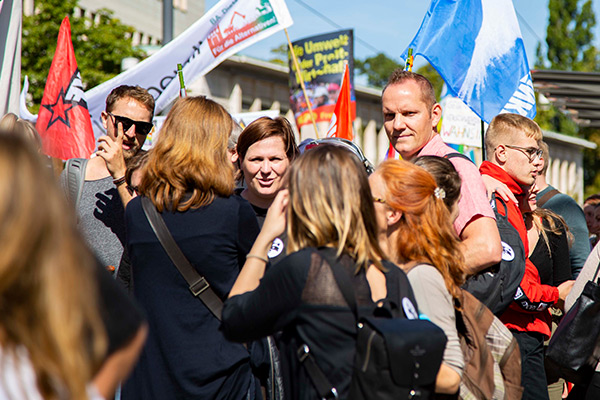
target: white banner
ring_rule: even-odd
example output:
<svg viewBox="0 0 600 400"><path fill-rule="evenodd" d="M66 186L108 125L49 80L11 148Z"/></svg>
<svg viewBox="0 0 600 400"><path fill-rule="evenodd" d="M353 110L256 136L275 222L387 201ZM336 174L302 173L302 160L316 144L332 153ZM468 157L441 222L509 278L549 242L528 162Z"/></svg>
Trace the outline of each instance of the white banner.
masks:
<svg viewBox="0 0 600 400"><path fill-rule="evenodd" d="M221 0L199 20L157 52L130 69L86 92L88 106L95 132L103 129L100 116L105 107L105 100L111 90L120 85L138 85L149 90L156 100L155 114L161 113L179 94L179 82L177 78L177 64L182 63L184 78L188 84L207 73L230 56L255 43L291 25L293 22L284 0Z"/></svg>
<svg viewBox="0 0 600 400"><path fill-rule="evenodd" d="M0 117L9 112L18 113L19 105L20 72L21 68L21 34L22 0L0 0L0 78Z"/></svg>
<svg viewBox="0 0 600 400"><path fill-rule="evenodd" d="M465 145L481 148L482 146L481 120L463 101L456 97L448 95L441 100L442 110L442 123L440 135L444 142L452 144Z"/></svg>

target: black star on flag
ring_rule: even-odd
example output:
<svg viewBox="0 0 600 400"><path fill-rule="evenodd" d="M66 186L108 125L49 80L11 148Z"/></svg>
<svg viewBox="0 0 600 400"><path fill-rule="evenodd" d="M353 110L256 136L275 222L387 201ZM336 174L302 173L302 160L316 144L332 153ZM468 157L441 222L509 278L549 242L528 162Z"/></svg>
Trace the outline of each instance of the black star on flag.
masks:
<svg viewBox="0 0 600 400"><path fill-rule="evenodd" d="M52 113L48 123L47 128L48 129L56 122L60 120L67 126L70 128L69 118L68 115L68 111L72 109L74 105L71 101L65 100L65 95L64 90L62 87L54 104L43 104L42 106L47 109Z"/></svg>

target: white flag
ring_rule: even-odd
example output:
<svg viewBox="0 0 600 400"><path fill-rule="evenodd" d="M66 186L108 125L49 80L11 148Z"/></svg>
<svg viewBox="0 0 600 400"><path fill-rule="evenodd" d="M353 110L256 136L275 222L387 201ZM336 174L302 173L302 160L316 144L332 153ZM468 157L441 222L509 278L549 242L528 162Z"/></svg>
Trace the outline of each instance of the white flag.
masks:
<svg viewBox="0 0 600 400"><path fill-rule="evenodd" d="M177 63L182 63L184 76L189 83L208 72L230 56L276 32L291 25L292 20L284 0L223 0L218 3L200 19L184 32L153 55L135 66L112 79L86 92L90 114L95 127L101 126L100 115L105 107L105 100L112 89L123 84L138 85L149 90L156 100L155 112L159 113L171 103L179 94L179 83L177 77Z"/></svg>
<svg viewBox="0 0 600 400"><path fill-rule="evenodd" d="M182 63L185 80L189 83L206 74L230 56L255 43L281 30L290 26L293 22L284 0L221 0L190 27L154 54L128 70L86 92L88 107L96 136L103 130L100 116L105 107L106 96L116 87L122 85L138 85L149 90L156 100L155 113L159 113L169 105L173 99L179 96L179 83L177 75L177 64ZM21 117L28 117L26 110L21 110Z"/></svg>
<svg viewBox="0 0 600 400"><path fill-rule="evenodd" d="M22 0L0 0L0 105L0 117L8 112L18 113L19 106L20 71L21 69L21 31L22 9Z"/></svg>

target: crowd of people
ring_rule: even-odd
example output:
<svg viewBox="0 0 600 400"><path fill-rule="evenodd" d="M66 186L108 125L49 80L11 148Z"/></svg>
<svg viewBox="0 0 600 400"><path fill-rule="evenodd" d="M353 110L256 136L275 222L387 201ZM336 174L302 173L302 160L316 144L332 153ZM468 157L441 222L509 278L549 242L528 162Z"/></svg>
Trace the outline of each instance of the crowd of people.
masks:
<svg viewBox="0 0 600 400"><path fill-rule="evenodd" d="M182 97L172 106L151 151L141 150L147 134L151 131L155 99L141 87L119 86L109 94L102 117L105 131L92 158L68 160L58 182L41 151L41 139L31 124L8 114L0 122L0 222L0 399L270 399L377 398L375 390L356 389L357 339L363 318L392 303L396 320L428 320L444 332L443 355L437 362L429 398L465 398L466 370L473 361L463 323L465 281L491 271L508 256L495 216L506 217L523 247L522 260L524 271L504 310L493 317L518 344L520 385L513 389L522 399L595 399L600 397L600 369L574 388L544 362L545 345L564 314L574 304L588 280L594 280L600 256L595 240L600 231L600 195L587 198L584 208L545 182L550 153L537 123L517 114L500 114L493 119L485 135L486 160L480 167L445 144L436 129L442 113L430 82L420 74L400 70L393 72L382 94L383 127L400 160L386 160L372 172L358 152L326 140L298 147L291 124L284 118L259 118L242 130L222 106L206 97ZM331 387L325 397L306 361L307 357ZM356 304L348 303L347 290L354 292ZM400 373L396 362L390 361L393 376ZM350 287L340 287L340 272Z"/></svg>

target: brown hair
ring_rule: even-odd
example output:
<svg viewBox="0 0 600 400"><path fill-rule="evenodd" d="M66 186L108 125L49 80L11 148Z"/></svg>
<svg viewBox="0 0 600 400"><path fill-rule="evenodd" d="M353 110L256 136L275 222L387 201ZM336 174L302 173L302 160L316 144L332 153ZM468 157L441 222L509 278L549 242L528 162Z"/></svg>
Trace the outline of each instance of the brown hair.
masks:
<svg viewBox="0 0 600 400"><path fill-rule="evenodd" d="M462 181L452 162L445 158L436 156L419 156L413 162L414 164L421 167L431 174L434 178L438 187L444 189L445 193L444 202L450 211L460 197L461 187L461 183Z"/></svg>
<svg viewBox="0 0 600 400"><path fill-rule="evenodd" d="M539 173L540 175L544 175L545 176L549 166L549 160L550 162L549 155L549 148L547 144L542 140L541 139L538 143L539 146L542 151L542 157L544 164L542 169Z"/></svg>
<svg viewBox="0 0 600 400"><path fill-rule="evenodd" d="M562 235L564 229L570 249L573 243L574 237L569 228L565 220L561 216L550 210L538 207L533 211L531 212L532 216L532 222L541 234L546 245L549 253L552 257L552 250L547 236L548 232L558 235ZM544 220L547 222L548 226L542 225Z"/></svg>
<svg viewBox="0 0 600 400"><path fill-rule="evenodd" d="M125 180L128 185L131 185L133 173L138 170L144 166L148 159L149 153L148 151L141 150L130 158L126 160L126 165Z"/></svg>
<svg viewBox="0 0 600 400"><path fill-rule="evenodd" d="M319 146L301 155L290 168L289 175L288 236L288 254L306 247L335 246L338 254L347 253L357 262L357 273L360 268L367 268L370 262L382 269L380 260L384 258L383 253L377 241L377 229L374 208L366 171L351 152L338 146Z"/></svg>
<svg viewBox="0 0 600 400"><path fill-rule="evenodd" d="M86 386L100 366L106 352L106 334L98 311L95 261L77 231L75 216L62 195L54 179L43 165L41 158L24 138L0 132L0 241L2 245L0 257L0 346L4 351L15 354L19 345L25 347L34 370L40 395L46 399L87 399Z"/></svg>
<svg viewBox="0 0 600 400"><path fill-rule="evenodd" d="M241 161L243 160L250 146L262 140L276 136L281 137L283 142L287 158L291 162L298 156L299 152L291 125L287 119L283 117L277 117L273 119L268 117L262 117L249 124L242 132L239 136L237 143L237 152Z"/></svg>
<svg viewBox="0 0 600 400"><path fill-rule="evenodd" d="M421 99L427 106L430 110L437 103L434 89L430 81L422 75L410 71L406 71L398 67L390 76L387 83L382 92L383 93L389 86L401 84L407 81L413 81L418 84L421 90Z"/></svg>
<svg viewBox="0 0 600 400"><path fill-rule="evenodd" d="M151 94L145 89L138 86L121 85L112 90L106 99L106 106L105 110L108 112L112 112L117 101L124 98L132 98L144 106L151 114L151 120L154 115L155 101Z"/></svg>
<svg viewBox="0 0 600 400"><path fill-rule="evenodd" d="M600 193L596 193L589 196L584 200L584 207L585 205L589 205L598 206L600 203Z"/></svg>
<svg viewBox="0 0 600 400"><path fill-rule="evenodd" d="M197 208L210 204L216 196L228 196L233 193L234 183L234 168L227 154L227 141L233 126L232 118L221 105L203 96L178 99L169 112L154 146L143 169L143 176L140 188L141 193L150 198L160 212L165 208L175 211L185 211L191 208ZM186 193L192 194L186 198Z"/></svg>
<svg viewBox="0 0 600 400"><path fill-rule="evenodd" d="M0 129L22 136L32 143L38 152L42 150L42 142L41 138L34 125L30 122L19 118L16 114L12 113L8 113L0 119Z"/></svg>
<svg viewBox="0 0 600 400"><path fill-rule="evenodd" d="M387 205L393 209L400 211L402 215L399 221L397 242L393 244L399 259L393 261L402 262L415 261L421 263L428 263L435 267L443 277L448 291L454 298L458 298L460 294L460 287L464 281L464 260L455 231L450 221L449 211L443 201L435 196L436 182L432 175L420 167L408 162L400 160L389 160L382 163L375 172L381 176L386 189L385 200Z"/></svg>
<svg viewBox="0 0 600 400"><path fill-rule="evenodd" d="M495 150L499 145L506 144L505 142L513 140L517 137L519 133L523 133L526 137L531 138L539 142L543 137L542 131L537 123L526 117L516 114L507 113L500 114L493 118L485 134L485 143L487 158L491 160Z"/></svg>

